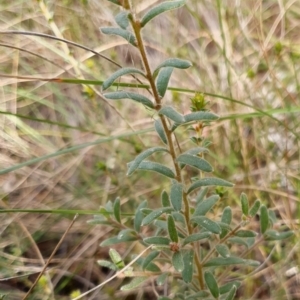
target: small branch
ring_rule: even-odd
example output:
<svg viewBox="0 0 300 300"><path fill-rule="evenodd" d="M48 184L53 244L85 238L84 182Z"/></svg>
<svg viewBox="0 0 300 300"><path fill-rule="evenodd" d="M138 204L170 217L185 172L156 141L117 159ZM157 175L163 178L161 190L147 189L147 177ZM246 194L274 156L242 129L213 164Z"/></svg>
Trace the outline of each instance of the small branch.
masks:
<svg viewBox="0 0 300 300"><path fill-rule="evenodd" d="M35 287L45 271L50 263L55 254L63 241L73 225L78 216L78 214L76 214L68 227L58 243L50 256L47 262L44 266L42 270L29 290L22 300L26 300Z"/></svg>

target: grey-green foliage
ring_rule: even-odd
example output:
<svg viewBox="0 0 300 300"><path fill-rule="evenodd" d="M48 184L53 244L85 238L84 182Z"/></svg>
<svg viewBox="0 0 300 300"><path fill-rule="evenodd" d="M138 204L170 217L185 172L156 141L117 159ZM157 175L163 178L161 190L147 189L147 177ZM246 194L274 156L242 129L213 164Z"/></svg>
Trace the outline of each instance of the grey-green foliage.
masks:
<svg viewBox="0 0 300 300"><path fill-rule="evenodd" d="M184 115L169 104L164 106L164 100L174 68L185 70L192 66L189 61L177 58L169 58L160 63L153 72L149 69L122 68L111 75L103 83L103 90L113 88L113 82L123 76L141 76L151 88L151 94L146 96L127 90L109 92L103 95L109 100L122 100L133 101L138 105L146 106L154 116L154 127L158 137L157 144L137 155L128 165L128 176L138 172L154 171L169 181L169 191L162 184L160 204L155 208L145 200L140 203L131 217L126 214L122 215L122 202L120 198L102 208L90 223L109 225L117 229L117 233L102 242L100 246L109 246L121 243L140 243L143 247L152 246L144 256L138 258L132 268L138 275L120 289L126 291L148 283L155 279L158 285L170 283L170 295L174 286L178 299L197 299L201 297L211 297L208 299L233 299L241 283L236 280L243 272L243 268L258 268L260 262L246 258L242 255L244 248L250 249L258 239L262 242L261 236L270 241L279 241L294 234L288 230L281 232L272 229L272 219L269 209L258 200L252 203L243 192L240 197L241 207L239 212L226 204L224 197L213 192L217 187L229 188L234 185L226 179L205 175L213 171L213 167L206 159L208 149L201 144L202 139L198 135L191 137L191 141L196 142L197 147L190 147L181 154L175 142L174 132L182 125L189 125L195 123L201 128L218 119L217 115L208 110L203 95L196 93L192 100L191 113ZM128 0L108 0L124 9L114 18L119 28L101 28L102 33L117 35L125 39L140 52L144 67L150 65L143 44L142 29L155 17L166 12L183 6L186 1L166 1L151 8L138 20L132 11ZM115 250L110 250L111 262L102 260L97 263L113 270L119 270L124 267L124 261ZM198 174L197 178L187 178L187 171L192 168ZM255 218L258 213L260 220L260 230L252 231L258 226ZM162 295L157 299L172 299ZM172 284L171 280L180 282L180 284ZM233 265L238 271L234 276ZM239 214L234 219L233 212ZM257 226L250 226L254 221ZM239 216L241 221L236 221Z"/></svg>

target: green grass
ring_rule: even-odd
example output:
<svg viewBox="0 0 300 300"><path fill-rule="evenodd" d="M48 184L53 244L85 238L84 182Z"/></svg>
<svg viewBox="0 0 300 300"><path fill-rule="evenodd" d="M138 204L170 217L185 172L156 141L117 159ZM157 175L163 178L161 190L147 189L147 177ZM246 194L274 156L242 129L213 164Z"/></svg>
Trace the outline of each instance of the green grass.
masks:
<svg viewBox="0 0 300 300"><path fill-rule="evenodd" d="M63 244L55 256L46 278L39 283L31 299L70 299L71 292L79 288L83 293L112 276L100 268L95 261L107 257L107 250L99 247L99 242L111 234L105 227L92 227L85 222L92 217L88 215L119 195L127 214L132 213L141 199L147 198L155 206L162 185L169 186L159 176L142 173L126 178L126 163L144 148L158 141L152 130L152 113L143 107L126 102L108 102L101 95L101 82L118 69L117 65L140 67L140 61L136 52L122 40L100 34L99 27L114 24L113 13L115 6L106 1L19 1L0 1L0 88L0 138L1 144L0 161L1 233L0 268L1 272L0 293L9 293L8 299L21 299L32 284L37 273L41 270L76 213L81 214L67 234ZM166 99L187 114L194 91L204 92L212 110L220 116L220 120L207 129L206 135L211 141L212 155L210 161L215 166L217 176L235 183L235 187L227 193L225 206L236 203L241 191L247 192L252 203L257 197L273 208L278 217L295 230L295 238L287 241L284 245L274 244L272 249L260 245L255 252L255 259L267 261L263 269L247 280L237 299L299 299L300 291L296 276L289 278L284 274L287 270L300 264L299 230L300 152L299 112L300 26L300 3L296 1L209 1L189 0L185 8L157 17L145 31L148 52L153 67L165 58L178 56L193 61L192 71L175 72ZM112 292L122 284L122 279L117 279L102 288L103 299L147 299L153 295L150 287L131 295L121 292ZM146 86L132 77L125 77L111 89L121 89L126 85L134 91L147 94ZM35 32L73 41L73 45L37 35L3 34L7 30ZM129 263L132 252L140 253L139 246L134 244L129 250L124 245L118 249ZM162 1L135 1L137 13L154 3ZM188 143L189 132L180 128L179 133L185 139L182 148ZM79 48L76 43L95 51Z"/></svg>

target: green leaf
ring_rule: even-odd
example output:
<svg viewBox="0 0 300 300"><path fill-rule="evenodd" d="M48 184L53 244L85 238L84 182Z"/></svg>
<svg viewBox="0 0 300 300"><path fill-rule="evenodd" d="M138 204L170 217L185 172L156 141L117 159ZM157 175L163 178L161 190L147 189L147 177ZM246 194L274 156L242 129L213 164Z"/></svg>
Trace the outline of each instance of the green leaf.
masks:
<svg viewBox="0 0 300 300"><path fill-rule="evenodd" d="M227 283L220 287L219 286L219 291L221 295L229 292L232 288L234 285L238 290L239 286L240 288L241 282L237 281L234 281Z"/></svg>
<svg viewBox="0 0 300 300"><path fill-rule="evenodd" d="M192 281L193 277L193 269L194 263L193 265L194 254L193 250L188 250L183 256L184 268L181 274L182 274L182 279L183 277L184 282L189 283Z"/></svg>
<svg viewBox="0 0 300 300"><path fill-rule="evenodd" d="M127 175L130 176L139 166L142 161L146 158L150 156L156 152L167 152L169 151L165 148L161 147L152 147L154 148L150 148L139 154L132 162L128 163L128 170Z"/></svg>
<svg viewBox="0 0 300 300"><path fill-rule="evenodd" d="M134 46L136 46L136 39L134 35L130 32L121 28L118 28L109 27L105 28L100 28L100 29L103 34L112 35L116 35L121 37L128 41L128 42Z"/></svg>
<svg viewBox="0 0 300 300"><path fill-rule="evenodd" d="M109 251L109 255L112 261L118 269L121 269L125 267L125 265L123 260L119 253L114 249L110 249Z"/></svg>
<svg viewBox="0 0 300 300"><path fill-rule="evenodd" d="M119 243L135 241L138 240L138 237L135 236L125 235L124 236L120 238L117 236L112 237L105 240L99 245L102 247L104 247L114 245Z"/></svg>
<svg viewBox="0 0 300 300"><path fill-rule="evenodd" d="M145 270L148 266L160 253L159 251L153 250L152 251L144 260L142 266L143 270Z"/></svg>
<svg viewBox="0 0 300 300"><path fill-rule="evenodd" d="M229 248L226 245L222 244L218 244L220 245L216 245L216 247L215 247L217 251L221 256L225 258L230 257L230 252Z"/></svg>
<svg viewBox="0 0 300 300"><path fill-rule="evenodd" d="M134 68L122 68L112 74L109 78L104 81L102 85L102 89L105 90L109 88L113 83L115 80L122 76L129 74L139 74L144 76L145 78L145 74L141 70ZM122 98L126 98L128 97L124 97ZM108 94L104 95L107 97L106 95ZM125 91L124 93L126 93ZM118 99L120 99L119 97Z"/></svg>
<svg viewBox="0 0 300 300"><path fill-rule="evenodd" d="M233 286L228 294L225 299L226 300L233 300L235 296L237 290L236 286Z"/></svg>
<svg viewBox="0 0 300 300"><path fill-rule="evenodd" d="M197 195L196 199L196 203L197 205L204 200L204 198L206 195L208 191L208 187L204 187L206 188L201 189Z"/></svg>
<svg viewBox="0 0 300 300"><path fill-rule="evenodd" d="M185 119L185 123L196 121L202 121L200 122L207 121L211 121L216 120L220 117L219 116L213 113L205 111L200 111L196 112L190 113L184 116Z"/></svg>
<svg viewBox="0 0 300 300"><path fill-rule="evenodd" d="M173 71L173 68L169 67L165 67L167 68L163 68L160 70L156 80L156 86L158 93L160 97L164 97L166 90L167 90L169 81Z"/></svg>
<svg viewBox="0 0 300 300"><path fill-rule="evenodd" d="M123 29L126 29L129 25L129 21L128 17L129 13L128 11L122 11L116 15L115 18L116 23Z"/></svg>
<svg viewBox="0 0 300 300"><path fill-rule="evenodd" d="M166 272L164 273L163 273L157 277L156 282L158 286L160 286L164 284L166 280L169 275L169 274L170 273Z"/></svg>
<svg viewBox="0 0 300 300"><path fill-rule="evenodd" d="M172 257L172 264L176 271L181 272L182 272L184 268L184 264L182 255L180 251L176 252L175 252Z"/></svg>
<svg viewBox="0 0 300 300"><path fill-rule="evenodd" d="M154 79L157 75L160 69L164 67L171 67L181 69L186 69L192 66L192 64L190 61L177 58L169 58L163 62L157 67L153 73L153 75Z"/></svg>
<svg viewBox="0 0 300 300"><path fill-rule="evenodd" d="M122 286L120 290L123 291L128 291L133 289L139 286L140 285L150 277L142 276L144 277L136 277L128 284Z"/></svg>
<svg viewBox="0 0 300 300"><path fill-rule="evenodd" d="M129 99L142 104L150 108L154 108L154 106L151 100L144 96L143 95L131 92L123 91L120 91L116 92L105 93L104 96L104 97L110 100L116 100Z"/></svg>
<svg viewBox="0 0 300 300"><path fill-rule="evenodd" d="M172 1L164 2L156 6L151 9L142 17L141 22L141 27L143 27L151 20L158 15L167 11L171 10L176 9L183 6L185 4L185 0L179 0L177 1Z"/></svg>
<svg viewBox="0 0 300 300"><path fill-rule="evenodd" d="M248 249L249 247L249 246L247 242L244 238L234 237L230 238L227 240L231 243L243 245L247 247Z"/></svg>
<svg viewBox="0 0 300 300"><path fill-rule="evenodd" d="M269 224L269 216L267 208L265 205L261 205L260 210L260 221L261 233L264 234L268 228Z"/></svg>
<svg viewBox="0 0 300 300"><path fill-rule="evenodd" d="M117 197L114 203L113 209L115 218L120 224L121 222L120 206L120 199L121 198Z"/></svg>
<svg viewBox="0 0 300 300"><path fill-rule="evenodd" d="M265 239L271 241L281 240L289 238L294 235L294 232L292 231L278 232L274 230L269 230L265 232Z"/></svg>
<svg viewBox="0 0 300 300"><path fill-rule="evenodd" d="M129 237L134 236L135 236L135 231L133 229L129 228L121 230L118 234L118 238L120 239L124 237L125 236L131 236Z"/></svg>
<svg viewBox="0 0 300 300"><path fill-rule="evenodd" d="M194 167L202 171L207 172L212 172L213 170L212 166L205 160L197 156L189 154L182 154L177 157L177 161L185 165L189 165Z"/></svg>
<svg viewBox="0 0 300 300"><path fill-rule="evenodd" d="M168 193L164 190L161 195L161 203L163 207L170 207L171 205L169 198L169 197Z"/></svg>
<svg viewBox="0 0 300 300"><path fill-rule="evenodd" d="M207 148L203 147L196 147L192 148L184 152L183 154L197 155L203 153L209 153L209 150Z"/></svg>
<svg viewBox="0 0 300 300"><path fill-rule="evenodd" d="M212 195L205 200L201 202L196 206L195 211L193 215L193 217L200 216L205 216L208 211L218 202L220 198L219 195Z"/></svg>
<svg viewBox="0 0 300 300"><path fill-rule="evenodd" d="M210 294L208 292L204 291L201 291L194 294L190 295L189 296L184 299L186 300L197 300L208 297Z"/></svg>
<svg viewBox="0 0 300 300"><path fill-rule="evenodd" d="M189 188L187 192L188 194L200 187L207 186L217 186L232 187L233 185L233 184L229 182L219 178L212 177L208 177L199 180L193 183Z"/></svg>
<svg viewBox="0 0 300 300"><path fill-rule="evenodd" d="M173 183L171 187L170 194L170 198L172 205L176 211L180 211L182 207L182 201L183 191L183 187L181 183Z"/></svg>
<svg viewBox="0 0 300 300"><path fill-rule="evenodd" d="M191 221L197 224L211 232L216 234L220 234L221 233L221 229L219 225L215 222L203 216L199 216L195 217L192 217Z"/></svg>
<svg viewBox="0 0 300 300"><path fill-rule="evenodd" d="M136 232L139 232L140 230L141 225L144 218L144 213L143 215L142 209L146 207L147 205L147 200L145 200L141 203L140 203L135 213L134 220L134 228Z"/></svg>
<svg viewBox="0 0 300 300"><path fill-rule="evenodd" d="M248 216L249 212L249 205L247 195L244 193L242 193L240 197L240 200L243 214L246 216Z"/></svg>
<svg viewBox="0 0 300 300"><path fill-rule="evenodd" d="M217 282L215 278L211 272L207 271L204 274L204 278L207 286L211 293L214 298L217 299L219 296L219 290Z"/></svg>
<svg viewBox="0 0 300 300"><path fill-rule="evenodd" d="M168 230L169 236L172 242L178 243L178 235L174 219L171 214L170 216L169 214L167 222L168 228Z"/></svg>
<svg viewBox="0 0 300 300"><path fill-rule="evenodd" d="M247 230L240 230L236 232L235 235L235 236L243 238L256 237L257 235L257 233L253 231Z"/></svg>
<svg viewBox="0 0 300 300"><path fill-rule="evenodd" d="M118 271L118 267L116 265L109 261L103 260L98 260L97 263L101 266L107 268L108 268L114 271Z"/></svg>
<svg viewBox="0 0 300 300"><path fill-rule="evenodd" d="M122 6L122 3L121 5L120 0L108 0L108 1L118 5Z"/></svg>
<svg viewBox="0 0 300 300"><path fill-rule="evenodd" d="M189 243L197 242L197 241L208 238L212 235L211 234L210 232L202 232L198 233L192 234L185 238L182 244L183 244L183 246Z"/></svg>
<svg viewBox="0 0 300 300"><path fill-rule="evenodd" d="M154 123L155 129L159 136L163 142L163 143L168 144L166 136L164 130L163 126L160 119L156 119Z"/></svg>
<svg viewBox="0 0 300 300"><path fill-rule="evenodd" d="M165 208L160 208L153 211L144 218L142 222L141 226L145 226L149 224L159 217L164 213L168 213L172 211L174 209L171 207L163 207Z"/></svg>
<svg viewBox="0 0 300 300"><path fill-rule="evenodd" d="M184 216L181 212L175 211L171 213L173 217L175 222L179 222L182 223L183 226L187 225L186 224ZM179 231L178 234L179 236Z"/></svg>
<svg viewBox="0 0 300 300"><path fill-rule="evenodd" d="M168 245L168 247L171 242L172 241L168 238L159 236L155 236L153 237L149 237L144 239L143 241L148 244L161 245L167 245Z"/></svg>
<svg viewBox="0 0 300 300"><path fill-rule="evenodd" d="M185 122L185 120L182 114L178 113L174 108L169 106L166 106L161 109L160 109L158 113L161 115L164 115L173 121L180 124Z"/></svg>
<svg viewBox="0 0 300 300"><path fill-rule="evenodd" d="M141 162L138 168L138 169L151 171L159 173L167 177L174 179L175 177L175 175L173 171L169 168L159 163L154 162L150 161L144 161L142 162Z"/></svg>
<svg viewBox="0 0 300 300"><path fill-rule="evenodd" d="M251 217L254 217L257 213L260 207L261 203L259 199L258 198L250 209L249 214Z"/></svg>
<svg viewBox="0 0 300 300"><path fill-rule="evenodd" d="M227 206L223 211L223 212L221 220L222 223L230 225L232 218L232 212L231 207ZM220 235L220 237L221 239L225 237L228 233L230 229L228 229L221 227L222 231Z"/></svg>
<svg viewBox="0 0 300 300"><path fill-rule="evenodd" d="M231 257L233 256L225 258L221 257L212 258L204 264L204 267L215 267L220 266L239 265L244 265L255 266L255 267L260 265L260 262L252 260L239 258L240 257Z"/></svg>

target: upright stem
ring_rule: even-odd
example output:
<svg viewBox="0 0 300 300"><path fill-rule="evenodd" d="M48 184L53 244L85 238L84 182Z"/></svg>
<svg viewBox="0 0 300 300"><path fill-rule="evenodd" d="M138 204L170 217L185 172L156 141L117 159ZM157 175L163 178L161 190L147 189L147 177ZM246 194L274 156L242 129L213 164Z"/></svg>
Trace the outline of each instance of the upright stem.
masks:
<svg viewBox="0 0 300 300"><path fill-rule="evenodd" d="M131 23L137 42L137 46L139 50L144 68L146 77L148 79L154 98L156 104L155 108L158 112L161 108L161 98L158 93L149 63L146 51L141 33L141 27L140 22L131 15L130 18ZM175 148L173 136L173 132L169 129L168 124L166 119L164 115L159 115L167 139L168 149L172 159L175 169L176 179L179 183L183 183L183 180L180 167L176 160L177 156ZM183 194L184 211L184 215L186 224L188 230L188 234L191 235L193 231L190 221L190 209L186 191ZM203 277L203 270L201 261L199 255L199 253L195 250L195 258L196 266L198 273L198 279L201 289L205 288Z"/></svg>

